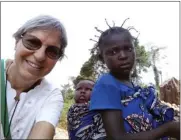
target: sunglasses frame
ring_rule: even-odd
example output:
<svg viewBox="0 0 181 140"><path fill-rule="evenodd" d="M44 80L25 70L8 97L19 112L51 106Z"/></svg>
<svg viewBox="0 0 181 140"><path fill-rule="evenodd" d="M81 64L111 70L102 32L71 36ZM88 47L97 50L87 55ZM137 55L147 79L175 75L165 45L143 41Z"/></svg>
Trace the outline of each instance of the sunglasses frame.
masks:
<svg viewBox="0 0 181 140"><path fill-rule="evenodd" d="M23 45L26 49L33 51L35 51L41 48L43 43L42 42L38 37L28 34L22 34L21 37ZM57 47L53 46L48 46L45 51L46 56L51 59L56 60L57 60L64 56L61 49ZM35 49L30 49L30 47L27 47L27 43L26 45L24 38L26 35L31 36L40 41L41 43L40 47L38 47ZM59 53L56 57L52 57L48 54L47 50L51 48L54 47L57 49L59 49Z"/></svg>

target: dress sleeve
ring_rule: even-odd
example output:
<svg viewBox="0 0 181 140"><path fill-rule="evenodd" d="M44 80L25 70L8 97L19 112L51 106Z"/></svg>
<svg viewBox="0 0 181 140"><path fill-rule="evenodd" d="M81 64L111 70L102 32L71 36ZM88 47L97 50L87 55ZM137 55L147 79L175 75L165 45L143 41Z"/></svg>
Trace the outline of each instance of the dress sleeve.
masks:
<svg viewBox="0 0 181 140"><path fill-rule="evenodd" d="M111 109L122 110L123 106L121 103L121 92L117 86L113 84L115 82L110 82L111 79L107 78L101 78L101 79L97 81L92 92L90 104L90 110L107 110ZM107 80L108 80L108 82L104 82Z"/></svg>
<svg viewBox="0 0 181 140"><path fill-rule="evenodd" d="M43 107L41 109L39 113L36 118L36 122L45 121L50 123L55 127L56 127L59 121L63 107L63 98L60 92L60 90L56 89L58 90L54 90L51 95L47 100Z"/></svg>
<svg viewBox="0 0 181 140"><path fill-rule="evenodd" d="M149 94L147 96L146 101L145 103L147 107L150 111L154 118L155 117L160 119L158 120L162 120L164 122L168 122L173 120L174 118L174 112L173 108L172 108L161 102L161 100L159 100L155 93L156 93L156 90L152 87L148 87Z"/></svg>

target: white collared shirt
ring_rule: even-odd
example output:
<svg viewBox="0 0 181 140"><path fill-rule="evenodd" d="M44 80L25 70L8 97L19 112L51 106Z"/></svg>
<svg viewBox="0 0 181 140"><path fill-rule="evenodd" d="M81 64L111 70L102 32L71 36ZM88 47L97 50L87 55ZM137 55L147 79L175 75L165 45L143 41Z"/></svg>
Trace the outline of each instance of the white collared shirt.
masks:
<svg viewBox="0 0 181 140"><path fill-rule="evenodd" d="M20 95L20 100L17 106L11 125L11 135L12 139L27 139L28 136L34 124L41 121L46 121L50 123L51 123L55 128L58 123L60 118L61 112L63 108L63 98L61 92L60 94L60 89L57 88L50 83L45 79L43 79L40 85L37 86L33 89L27 92L22 92ZM11 118L17 101L14 100L15 95L16 97L16 93L15 89L12 89L9 81L7 81L7 89L6 89L8 109L9 118L9 122Z"/></svg>

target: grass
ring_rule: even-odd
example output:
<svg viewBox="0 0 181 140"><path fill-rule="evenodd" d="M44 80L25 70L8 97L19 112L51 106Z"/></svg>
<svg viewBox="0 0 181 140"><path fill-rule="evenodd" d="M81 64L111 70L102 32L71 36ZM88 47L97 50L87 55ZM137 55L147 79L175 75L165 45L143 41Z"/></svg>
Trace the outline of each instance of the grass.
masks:
<svg viewBox="0 0 181 140"><path fill-rule="evenodd" d="M70 107L74 102L74 99L72 98L65 98L64 101L64 105L62 113L59 124L58 125L59 128L67 130L67 113Z"/></svg>

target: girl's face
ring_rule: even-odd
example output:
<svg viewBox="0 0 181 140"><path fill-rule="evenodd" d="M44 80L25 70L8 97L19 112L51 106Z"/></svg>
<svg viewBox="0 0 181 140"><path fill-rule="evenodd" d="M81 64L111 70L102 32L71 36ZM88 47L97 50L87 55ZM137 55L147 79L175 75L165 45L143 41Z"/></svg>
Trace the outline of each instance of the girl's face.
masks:
<svg viewBox="0 0 181 140"><path fill-rule="evenodd" d="M110 71L115 74L130 74L131 71L133 67L135 59L135 53L134 46L132 40L128 34L124 33L115 33L111 35L107 35L109 36L105 38L106 42L105 40L104 46L101 46L102 50L101 48L103 60L106 64Z"/></svg>
<svg viewBox="0 0 181 140"><path fill-rule="evenodd" d="M91 94L94 84L94 82L87 80L83 80L79 82L76 87L75 94L75 102L78 103L87 103L90 99Z"/></svg>

